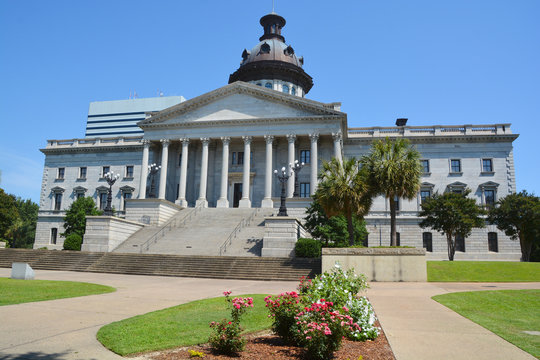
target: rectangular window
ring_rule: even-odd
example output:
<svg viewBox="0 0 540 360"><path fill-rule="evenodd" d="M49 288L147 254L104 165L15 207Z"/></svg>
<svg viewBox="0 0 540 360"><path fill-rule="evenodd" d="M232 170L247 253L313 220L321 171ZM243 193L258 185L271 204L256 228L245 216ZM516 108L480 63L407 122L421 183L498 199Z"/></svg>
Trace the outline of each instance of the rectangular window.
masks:
<svg viewBox="0 0 540 360"><path fill-rule="evenodd" d="M237 161L237 165L243 165L244 163L244 152L238 152Z"/></svg>
<svg viewBox="0 0 540 360"><path fill-rule="evenodd" d="M76 193L76 199L78 199L83 198L85 194L83 194L85 193L80 191Z"/></svg>
<svg viewBox="0 0 540 360"><path fill-rule="evenodd" d="M106 174L110 172L110 166L103 166L102 168L102 172L101 177L104 178Z"/></svg>
<svg viewBox="0 0 540 360"><path fill-rule="evenodd" d="M465 244L464 237L461 235L456 235L455 238L455 249L456 251L465 252Z"/></svg>
<svg viewBox="0 0 540 360"><path fill-rule="evenodd" d="M424 232L422 235L423 244L423 248L426 249L427 252L431 252L433 251L432 246L432 233L430 232Z"/></svg>
<svg viewBox="0 0 540 360"><path fill-rule="evenodd" d="M80 167L79 170L79 179L86 179L87 175L87 167Z"/></svg>
<svg viewBox="0 0 540 360"><path fill-rule="evenodd" d="M57 242L58 229L56 228L51 228L51 233L50 244L56 244Z"/></svg>
<svg viewBox="0 0 540 360"><path fill-rule="evenodd" d="M99 192L99 197L100 201L99 208L100 210L104 210L106 206L107 200L107 193L105 192L101 192L100 194Z"/></svg>
<svg viewBox="0 0 540 360"><path fill-rule="evenodd" d="M493 168L492 159L482 159L482 172L493 172Z"/></svg>
<svg viewBox="0 0 540 360"><path fill-rule="evenodd" d="M427 199L431 197L431 191L429 190L421 190L420 193L420 197L421 203L424 203Z"/></svg>
<svg viewBox="0 0 540 360"><path fill-rule="evenodd" d="M497 233L493 232L489 232L488 235L488 250L491 252L498 252L498 240Z"/></svg>
<svg viewBox="0 0 540 360"><path fill-rule="evenodd" d="M125 210L126 203L126 199L127 200L132 198L132 193L130 192L124 192L123 195L123 199L124 199L123 203L124 209L122 210Z"/></svg>
<svg viewBox="0 0 540 360"><path fill-rule="evenodd" d="M65 173L65 168L63 167L59 168L58 167L57 175L57 179L64 179Z"/></svg>
<svg viewBox="0 0 540 360"><path fill-rule="evenodd" d="M54 197L55 201L54 210L58 211L61 210L62 194L63 193L55 193Z"/></svg>
<svg viewBox="0 0 540 360"><path fill-rule="evenodd" d="M458 159L452 159L451 162L451 172L454 173L461 173L461 161Z"/></svg>
<svg viewBox="0 0 540 360"><path fill-rule="evenodd" d="M300 183L300 197L305 198L309 197L310 195L310 183Z"/></svg>
<svg viewBox="0 0 540 360"><path fill-rule="evenodd" d="M394 202L395 200L395 208L396 212L399 212L400 210L400 199L399 197L395 197Z"/></svg>
<svg viewBox="0 0 540 360"><path fill-rule="evenodd" d="M484 190L485 205L488 207L493 207L495 204L495 190Z"/></svg>
<svg viewBox="0 0 540 360"><path fill-rule="evenodd" d="M232 152L232 157L231 164L234 165L236 164L237 160L237 154L236 152Z"/></svg>
<svg viewBox="0 0 540 360"><path fill-rule="evenodd" d="M300 162L302 163L309 164L310 162L310 150L301 150L300 153Z"/></svg>
<svg viewBox="0 0 540 360"><path fill-rule="evenodd" d="M421 160L421 164L422 168L424 174L428 174L430 173L430 169L429 160Z"/></svg>
<svg viewBox="0 0 540 360"><path fill-rule="evenodd" d="M132 166L128 165L127 167L126 165L126 172L125 177L128 178L133 178L134 174L134 166Z"/></svg>

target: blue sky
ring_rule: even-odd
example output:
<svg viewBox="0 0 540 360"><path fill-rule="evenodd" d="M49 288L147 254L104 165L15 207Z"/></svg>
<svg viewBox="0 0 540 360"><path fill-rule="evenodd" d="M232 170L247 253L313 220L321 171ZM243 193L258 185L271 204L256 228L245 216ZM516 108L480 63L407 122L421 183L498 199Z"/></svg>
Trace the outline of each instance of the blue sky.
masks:
<svg viewBox="0 0 540 360"><path fill-rule="evenodd" d="M393 126L397 117L408 117L410 125L446 125L512 123L512 131L521 135L514 143L517 188L540 194L537 141L540 128L540 0L495 1L464 0L442 1L352 1L276 0L275 11L288 20L283 32L286 40L305 61L304 69L314 78L314 86L307 98L325 102L341 101L350 127ZM242 50L254 46L262 32L258 19L272 10L272 1L55 1L0 1L0 186L10 193L38 202L44 159L38 148L44 148L47 139L83 138L89 101L127 99L133 90L141 97L156 96L159 89L166 95L182 95L189 99L227 84L228 76L238 68Z"/></svg>

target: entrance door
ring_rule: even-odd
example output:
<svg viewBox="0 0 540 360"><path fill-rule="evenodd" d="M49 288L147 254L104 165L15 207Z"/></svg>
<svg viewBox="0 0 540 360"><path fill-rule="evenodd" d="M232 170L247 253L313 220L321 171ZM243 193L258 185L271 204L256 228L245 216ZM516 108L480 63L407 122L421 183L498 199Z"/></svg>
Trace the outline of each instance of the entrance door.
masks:
<svg viewBox="0 0 540 360"><path fill-rule="evenodd" d="M235 208L239 206L239 202L242 197L242 183L234 183L233 200L233 207L235 207Z"/></svg>

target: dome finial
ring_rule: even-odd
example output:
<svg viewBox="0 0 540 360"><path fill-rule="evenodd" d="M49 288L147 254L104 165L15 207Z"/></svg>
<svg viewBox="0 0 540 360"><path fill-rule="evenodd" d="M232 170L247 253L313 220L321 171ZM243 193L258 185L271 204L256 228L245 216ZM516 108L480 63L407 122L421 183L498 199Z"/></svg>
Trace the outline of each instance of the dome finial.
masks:
<svg viewBox="0 0 540 360"><path fill-rule="evenodd" d="M260 23L264 30L264 34L258 39L261 41L267 39L277 38L284 42L286 42L284 38L281 34L281 29L285 26L286 22L284 18L273 12L264 16L260 19Z"/></svg>

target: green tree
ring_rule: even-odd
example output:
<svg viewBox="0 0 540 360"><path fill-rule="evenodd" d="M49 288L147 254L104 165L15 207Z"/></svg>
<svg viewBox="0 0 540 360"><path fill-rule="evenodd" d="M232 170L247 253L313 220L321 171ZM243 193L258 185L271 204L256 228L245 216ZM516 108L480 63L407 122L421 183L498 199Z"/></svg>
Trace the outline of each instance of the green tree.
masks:
<svg viewBox="0 0 540 360"><path fill-rule="evenodd" d="M85 232L86 220L86 216L94 216L103 214L100 210L98 210L94 201L91 197L81 197L72 203L69 208L66 212L64 219L64 224L65 232L60 235L66 237L72 234L76 234L83 238Z"/></svg>
<svg viewBox="0 0 540 360"><path fill-rule="evenodd" d="M17 209L16 198L12 195L5 193L3 189L0 188L0 239L6 239L6 234L11 226L12 226L13 222L19 218L18 210Z"/></svg>
<svg viewBox="0 0 540 360"><path fill-rule="evenodd" d="M496 225L498 229L502 231L513 240L519 240L522 254L522 261L530 261L531 251L534 245L538 248L540 241L540 198L532 194L528 194L526 190L516 194L511 194L499 200L496 205L490 209L487 220Z"/></svg>
<svg viewBox="0 0 540 360"><path fill-rule="evenodd" d="M17 196L16 203L20 221L13 222L12 226L14 226L14 236L10 240L10 247L19 248L32 248L35 238L35 233L37 221L39 205L28 199L24 200Z"/></svg>
<svg viewBox="0 0 540 360"><path fill-rule="evenodd" d="M366 178L366 173L360 169L358 161L354 158L344 159L341 163L338 159L334 158L330 162L323 161L322 170L319 176L320 182L314 197L319 203L328 217L343 215L347 222L347 229L349 237L349 246L355 245L355 235L353 217L363 218L369 211L372 202L372 198Z"/></svg>
<svg viewBox="0 0 540 360"><path fill-rule="evenodd" d="M331 245L339 247L345 247L349 245L348 241L349 237L347 226L347 221L343 215L340 215L329 218L318 201L314 199L306 211L305 226L312 236L322 242L327 246ZM361 245L368 235L364 220L353 215L353 224L355 245Z"/></svg>
<svg viewBox="0 0 540 360"><path fill-rule="evenodd" d="M391 140L387 138L383 140L378 140L373 143L369 154L362 157L361 162L362 166L366 169L369 174L369 182L374 191L374 195L382 195L389 200L391 220L391 246L397 246L396 233L396 198L402 198L410 200L415 198L420 188L420 180L422 169L420 162L420 154L410 143L407 139L401 139Z"/></svg>
<svg viewBox="0 0 540 360"><path fill-rule="evenodd" d="M467 190L461 194L449 192L441 195L436 194L422 203L422 210L419 215L424 218L419 225L423 228L431 228L446 236L448 247L448 256L450 261L453 261L455 252L455 236L460 235L466 237L470 235L473 228L481 228L485 226L485 220L480 216L485 213L476 203L474 199L467 197L471 190Z"/></svg>

